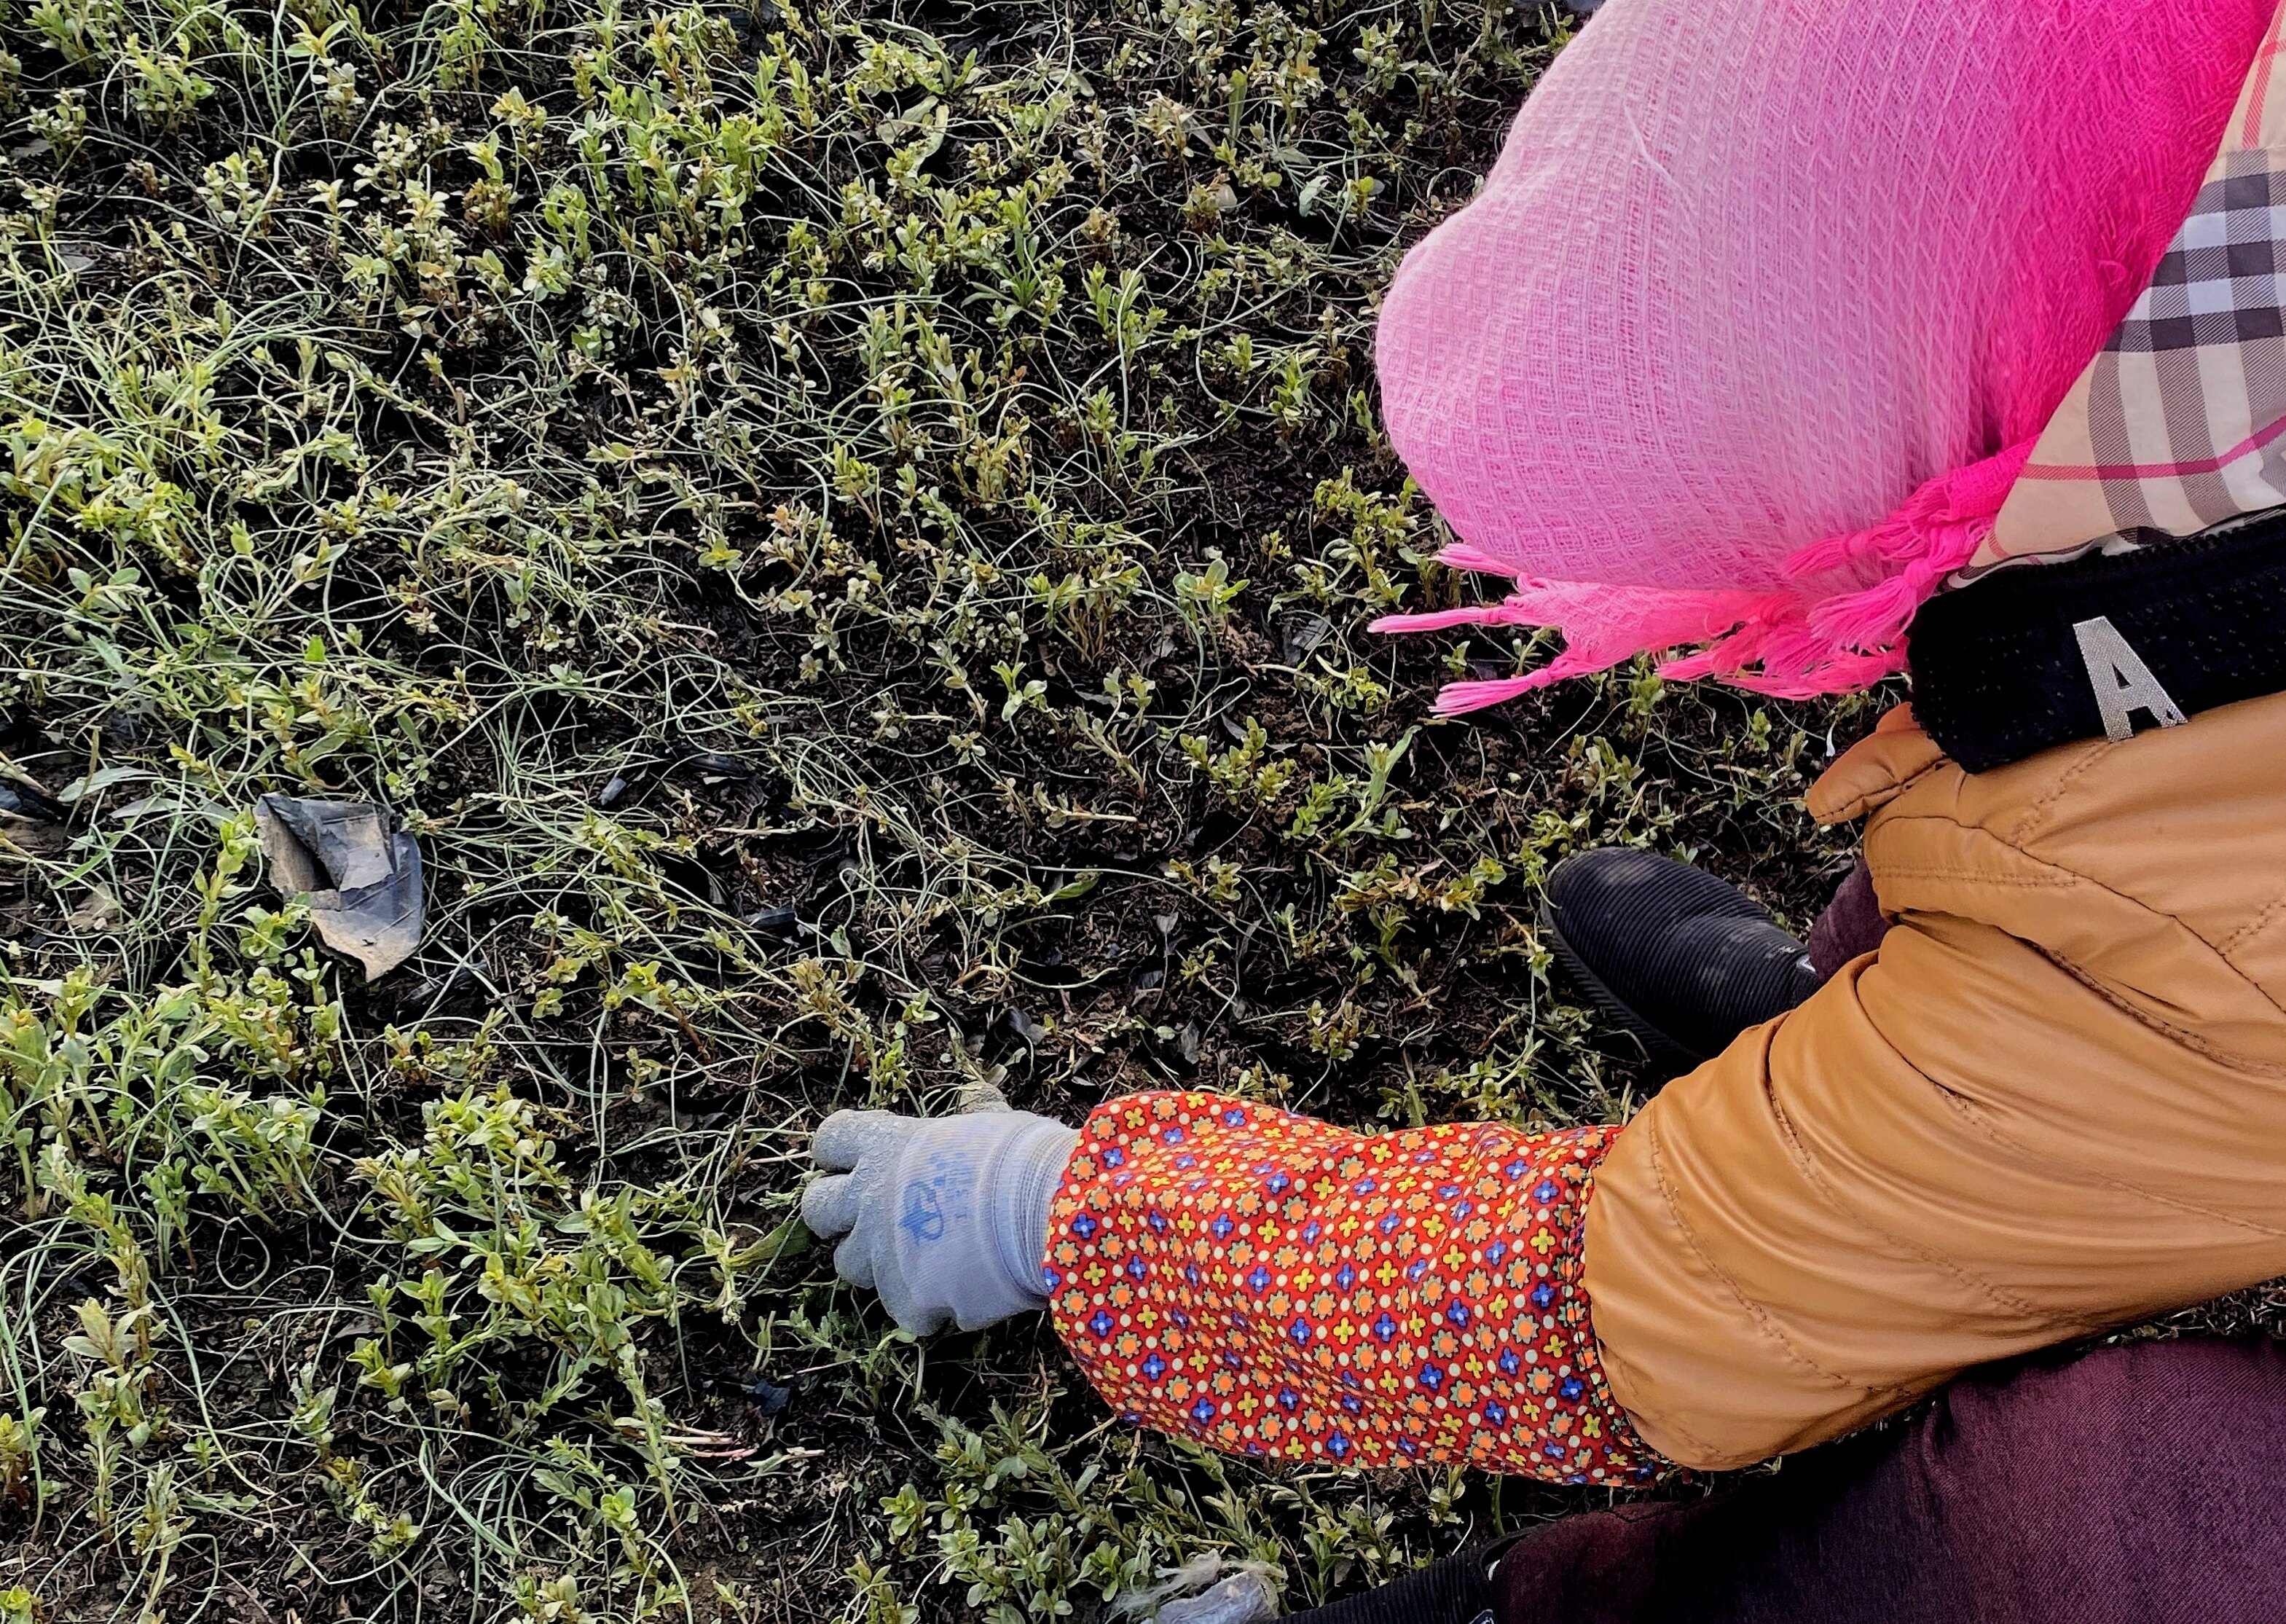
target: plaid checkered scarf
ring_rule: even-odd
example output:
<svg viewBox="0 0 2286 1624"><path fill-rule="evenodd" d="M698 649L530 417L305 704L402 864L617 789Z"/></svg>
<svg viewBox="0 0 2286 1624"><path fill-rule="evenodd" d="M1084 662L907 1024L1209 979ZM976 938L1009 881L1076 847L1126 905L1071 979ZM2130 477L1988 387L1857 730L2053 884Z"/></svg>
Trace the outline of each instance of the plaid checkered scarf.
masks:
<svg viewBox="0 0 2286 1624"><path fill-rule="evenodd" d="M2275 245L2286 236L2286 75L2274 72L2286 4L2249 0L2151 8L2086 0L1624 0L1603 9L1530 97L1480 197L1414 248L1387 295L1377 345L1385 418L1399 454L1460 538L1445 562L1513 579L1504 601L1383 619L1388 631L1470 625L1559 627L1566 647L1538 671L1452 684L1439 708L1463 712L1649 651L1670 653L1660 671L1794 698L1859 688L1904 666L1907 626L1928 596L1988 567L2188 534L2227 516L2286 501L2286 289Z"/></svg>
<svg viewBox="0 0 2286 1624"><path fill-rule="evenodd" d="M2278 69L2286 6L2265 35L2221 146L2190 212L2148 286L2110 341L2085 370L2036 445L1987 535L1969 562L1972 572L2024 557L2061 558L2190 535L2233 517L2286 503L2286 73Z"/></svg>

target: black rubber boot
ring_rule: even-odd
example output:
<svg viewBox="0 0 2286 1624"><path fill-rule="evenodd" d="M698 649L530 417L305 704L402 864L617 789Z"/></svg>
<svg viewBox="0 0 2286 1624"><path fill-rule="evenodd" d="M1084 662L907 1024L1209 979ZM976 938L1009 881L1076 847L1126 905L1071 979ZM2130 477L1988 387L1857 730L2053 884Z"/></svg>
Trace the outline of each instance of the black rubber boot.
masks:
<svg viewBox="0 0 2286 1624"><path fill-rule="evenodd" d="M1820 984L1803 943L1780 928L1769 913L1734 887L1692 866L1635 848L1607 848L1582 854L1562 862L1549 876L1541 918L1559 960L1594 1004L1642 1042L1651 1060L1687 1070L1722 1050L1738 1033L1795 1006Z"/></svg>

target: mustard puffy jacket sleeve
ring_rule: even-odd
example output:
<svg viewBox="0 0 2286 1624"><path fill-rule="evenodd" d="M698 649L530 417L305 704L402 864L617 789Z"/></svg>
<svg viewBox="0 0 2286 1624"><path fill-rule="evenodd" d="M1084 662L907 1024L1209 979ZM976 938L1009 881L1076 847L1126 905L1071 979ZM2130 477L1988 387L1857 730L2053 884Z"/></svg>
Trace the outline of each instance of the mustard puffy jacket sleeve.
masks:
<svg viewBox="0 0 2286 1624"><path fill-rule="evenodd" d="M1620 1137L1600 1169L1586 1225L1583 1277L1610 1385L1647 1443L1689 1466L1736 1466L1831 1439L1905 1404L1964 1368L2187 1305L2286 1273L2286 695L2227 706L2119 744L2097 739L1973 777L1945 759L1902 710L1836 764L1813 792L1812 810L1831 822L1869 813L1864 854L1890 933L1793 1013L1755 1029L1656 1097Z"/></svg>

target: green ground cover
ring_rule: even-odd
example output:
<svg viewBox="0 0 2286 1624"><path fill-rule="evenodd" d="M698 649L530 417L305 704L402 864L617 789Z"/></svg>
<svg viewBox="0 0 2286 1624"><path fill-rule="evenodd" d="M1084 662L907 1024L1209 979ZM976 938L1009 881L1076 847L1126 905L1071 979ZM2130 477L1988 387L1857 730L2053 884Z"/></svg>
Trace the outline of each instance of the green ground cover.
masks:
<svg viewBox="0 0 2286 1624"><path fill-rule="evenodd" d="M1545 655L1526 635L1378 641L1365 622L1480 589L1434 564L1441 531L1389 453L1370 378L1375 302L1403 247L1468 196L1514 106L1565 37L1555 12L1501 0L1062 0L641 8L626 1L10 0L0 5L0 788L27 811L0 831L0 1620L188 1620L1092 1619L1166 1566L1205 1555L1270 1563L1289 1607L1338 1595L1580 1496L1450 1471L1372 1476L1242 1467L1115 1425L1036 1324L916 1344L844 1289L793 1216L808 1130L840 1104L944 1111L983 1084L1069 1119L1119 1091L1195 1082L1372 1126L1489 1115L1544 1123L1623 1116L1647 1081L1551 976L1533 918L1546 866L1580 846L1628 840L1704 858L1800 923L1848 862L1798 809L1803 783L1871 706L1783 708L1624 672L1463 724L1427 713L1448 674L1503 674ZM265 790L383 801L422 843L430 909L418 958L368 986L264 882L250 808Z"/></svg>

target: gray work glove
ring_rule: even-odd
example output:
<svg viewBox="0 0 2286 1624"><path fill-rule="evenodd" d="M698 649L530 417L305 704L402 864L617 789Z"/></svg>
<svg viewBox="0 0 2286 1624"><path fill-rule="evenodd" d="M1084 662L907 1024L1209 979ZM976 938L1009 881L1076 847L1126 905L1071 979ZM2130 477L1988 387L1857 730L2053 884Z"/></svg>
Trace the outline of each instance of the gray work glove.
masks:
<svg viewBox="0 0 2286 1624"><path fill-rule="evenodd" d="M1043 1277L1050 1206L1079 1133L1047 1118L1003 1108L926 1120L872 1110L836 1112L816 1131L812 1148L816 1162L836 1175L817 1179L805 1190L800 1209L807 1226L822 1236L846 1235L833 1255L837 1272L854 1285L877 1289L897 1325L918 1336L937 1331L950 1319L966 1331L1047 1305Z"/></svg>

